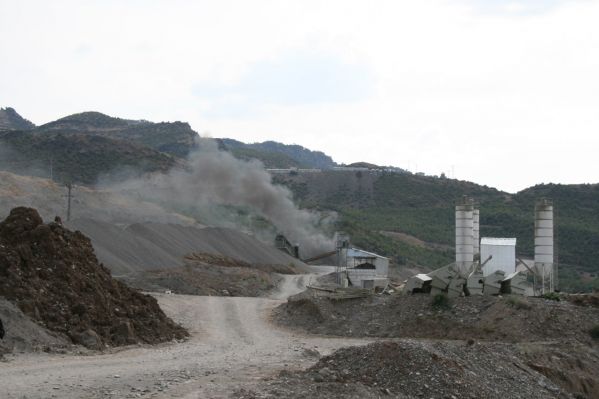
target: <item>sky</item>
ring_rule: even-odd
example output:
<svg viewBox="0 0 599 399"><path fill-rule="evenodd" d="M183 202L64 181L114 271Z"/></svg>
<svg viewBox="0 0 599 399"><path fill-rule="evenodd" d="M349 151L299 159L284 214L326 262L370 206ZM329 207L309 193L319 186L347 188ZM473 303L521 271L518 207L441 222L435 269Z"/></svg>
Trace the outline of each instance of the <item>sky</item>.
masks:
<svg viewBox="0 0 599 399"><path fill-rule="evenodd" d="M415 172L452 177L515 192L539 183L599 183L599 0L424 0L230 1L140 0L14 1L0 0L0 107L10 106L38 125L73 113L94 110L118 117L156 121L186 121L203 136L234 138L246 142L273 140L326 152L338 163L367 162L401 167Z"/></svg>

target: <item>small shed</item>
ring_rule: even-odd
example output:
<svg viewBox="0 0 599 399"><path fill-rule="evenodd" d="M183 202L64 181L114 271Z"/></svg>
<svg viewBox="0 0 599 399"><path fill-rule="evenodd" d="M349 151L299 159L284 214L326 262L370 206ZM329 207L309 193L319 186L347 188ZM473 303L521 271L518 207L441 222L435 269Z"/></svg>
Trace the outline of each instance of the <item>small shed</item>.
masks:
<svg viewBox="0 0 599 399"><path fill-rule="evenodd" d="M343 248L347 275L352 285L364 288L371 288L379 286L386 287L388 280L388 275L389 259L385 257L359 249L358 248Z"/></svg>
<svg viewBox="0 0 599 399"><path fill-rule="evenodd" d="M505 238L481 237L480 254L481 263L486 261L482 269L483 273L485 277L495 273L497 271L501 271L508 275L514 273L516 270L516 238ZM490 255L492 258L487 261Z"/></svg>
<svg viewBox="0 0 599 399"><path fill-rule="evenodd" d="M389 259L380 255L355 248L348 248L347 253L346 264L348 269L375 269L377 275L386 277L388 274Z"/></svg>

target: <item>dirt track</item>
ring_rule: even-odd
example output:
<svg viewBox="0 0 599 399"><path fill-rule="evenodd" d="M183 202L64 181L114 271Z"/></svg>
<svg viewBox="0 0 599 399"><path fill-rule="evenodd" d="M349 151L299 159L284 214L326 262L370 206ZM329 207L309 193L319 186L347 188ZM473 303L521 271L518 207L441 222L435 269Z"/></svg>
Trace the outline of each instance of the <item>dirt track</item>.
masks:
<svg viewBox="0 0 599 399"><path fill-rule="evenodd" d="M207 297L168 295L158 295L157 299L166 314L189 329L192 338L184 343L172 343L151 347L134 347L106 354L89 356L45 354L20 355L0 365L0 398L57 398L142 397L165 398L175 397L188 398L225 398L238 387L250 387L260 379L282 369L307 366L317 360L311 350L315 349L322 354L328 354L339 347L369 342L361 339L308 337L274 327L268 320L271 310L288 296L299 292L310 281L311 275L286 275L279 291L272 298Z"/></svg>

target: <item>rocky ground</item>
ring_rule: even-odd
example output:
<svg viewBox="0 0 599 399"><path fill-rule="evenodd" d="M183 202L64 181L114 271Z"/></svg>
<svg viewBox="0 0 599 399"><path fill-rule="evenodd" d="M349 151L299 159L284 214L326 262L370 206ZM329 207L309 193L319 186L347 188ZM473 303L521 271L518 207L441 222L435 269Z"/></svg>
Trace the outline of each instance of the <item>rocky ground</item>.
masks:
<svg viewBox="0 0 599 399"><path fill-rule="evenodd" d="M402 398L563 398L599 398L599 332L598 295L563 295L557 300L511 296L505 297L474 297L439 300L427 295L400 296L380 295L360 299L336 300L324 297L316 291L307 291L293 297L275 310L274 320L281 325L320 335L363 337L383 337L389 341L361 347L343 349L321 360L310 368L292 373L284 372L253 390L237 391L235 398L311 397L378 398L386 396Z"/></svg>
<svg viewBox="0 0 599 399"><path fill-rule="evenodd" d="M0 296L17 305L20 311L46 329L75 343L94 349L137 343L155 343L185 338L188 333L164 314L153 297L139 293L111 277L110 272L96 260L90 241L83 234L65 229L60 222L45 224L34 209L21 207L12 210L10 214L0 225ZM4 322L9 341L19 331L10 324L19 317L12 317Z"/></svg>

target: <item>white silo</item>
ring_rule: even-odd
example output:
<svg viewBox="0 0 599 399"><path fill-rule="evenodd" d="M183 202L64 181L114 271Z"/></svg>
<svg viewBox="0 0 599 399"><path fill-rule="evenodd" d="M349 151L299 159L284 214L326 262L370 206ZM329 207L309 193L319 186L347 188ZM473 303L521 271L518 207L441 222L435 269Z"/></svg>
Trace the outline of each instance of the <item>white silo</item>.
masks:
<svg viewBox="0 0 599 399"><path fill-rule="evenodd" d="M456 265L459 272L463 277L467 277L470 272L474 259L474 208L471 200L465 197L455 208L456 226Z"/></svg>
<svg viewBox="0 0 599 399"><path fill-rule="evenodd" d="M535 237L534 241L535 247L535 271L540 280L541 293L550 292L554 292L554 230L553 207L553 202L547 199L543 199L536 204L535 211Z"/></svg>
<svg viewBox="0 0 599 399"><path fill-rule="evenodd" d="M474 258L480 258L480 209L474 209L473 214L473 234Z"/></svg>

